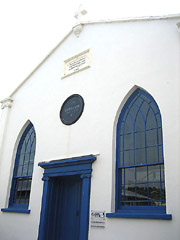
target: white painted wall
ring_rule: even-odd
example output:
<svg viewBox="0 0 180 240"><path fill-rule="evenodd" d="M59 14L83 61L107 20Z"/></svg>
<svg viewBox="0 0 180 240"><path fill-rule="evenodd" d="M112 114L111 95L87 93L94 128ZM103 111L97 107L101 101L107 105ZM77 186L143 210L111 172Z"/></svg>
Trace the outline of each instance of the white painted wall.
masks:
<svg viewBox="0 0 180 240"><path fill-rule="evenodd" d="M8 110L8 123L6 127L0 154L0 207L7 207L10 189L16 147L24 125L29 119L33 124L36 130L37 142L31 195L29 208L32 212L28 215L16 213L0 213L0 240L30 240L37 239L42 197L43 182L41 181L43 170L37 166L39 162L100 153L93 165L90 206L92 210L104 210L109 213L114 210L114 205L115 147L115 141L116 121L125 101L133 90L138 86L149 92L154 98L158 104L162 115L163 126L167 209L168 213L172 214L172 221L131 219L114 219L106 218L106 225L104 229L89 228L89 240L109 239L114 240L124 239L129 240L133 239L160 240L180 240L180 232L179 228L180 220L180 151L180 140L179 136L180 124L180 42L178 30L176 24L180 19L164 19L158 20L135 21L112 23L86 24L79 38L72 33L17 92L12 96L13 102L12 108ZM60 121L59 114L62 105L66 98L75 93L79 94L84 98L85 104L84 112L78 122L70 126L66 126ZM63 61L89 48L91 49L92 59L90 68L61 80Z"/></svg>

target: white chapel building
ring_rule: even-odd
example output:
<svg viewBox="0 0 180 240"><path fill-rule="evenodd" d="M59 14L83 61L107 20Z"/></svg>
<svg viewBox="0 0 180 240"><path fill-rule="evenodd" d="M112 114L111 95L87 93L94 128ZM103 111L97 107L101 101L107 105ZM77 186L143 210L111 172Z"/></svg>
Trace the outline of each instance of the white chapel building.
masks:
<svg viewBox="0 0 180 240"><path fill-rule="evenodd" d="M180 15L168 15L170 16L134 18L107 21L79 22L8 98L1 101L2 113L0 128L0 240L133 240L180 240L180 234Z"/></svg>

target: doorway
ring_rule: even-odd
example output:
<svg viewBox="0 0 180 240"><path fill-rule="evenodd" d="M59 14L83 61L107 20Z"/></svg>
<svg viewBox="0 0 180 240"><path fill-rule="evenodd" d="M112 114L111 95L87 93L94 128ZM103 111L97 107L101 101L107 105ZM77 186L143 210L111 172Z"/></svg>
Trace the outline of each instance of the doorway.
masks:
<svg viewBox="0 0 180 240"><path fill-rule="evenodd" d="M48 162L44 162L37 164L44 169L44 173L42 179L44 182L41 211L39 230L38 240L88 240L89 216L90 188L91 184L91 180L92 164L96 159L96 157L92 155L82 157Z"/></svg>
<svg viewBox="0 0 180 240"><path fill-rule="evenodd" d="M48 239L59 240L59 239L66 240L78 240L79 238L80 211L81 201L81 194L82 180L78 174L77 176L57 177L49 179L51 183L50 186L48 199L45 225L44 240L50 240Z"/></svg>

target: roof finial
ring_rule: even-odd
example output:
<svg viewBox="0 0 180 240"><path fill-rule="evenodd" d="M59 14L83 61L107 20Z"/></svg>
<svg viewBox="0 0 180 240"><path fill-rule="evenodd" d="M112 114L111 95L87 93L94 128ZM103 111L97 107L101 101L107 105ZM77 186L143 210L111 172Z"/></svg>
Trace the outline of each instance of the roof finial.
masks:
<svg viewBox="0 0 180 240"><path fill-rule="evenodd" d="M77 20L77 24L80 24L81 20L81 16L86 14L87 12L81 3L77 12L76 12L74 16Z"/></svg>

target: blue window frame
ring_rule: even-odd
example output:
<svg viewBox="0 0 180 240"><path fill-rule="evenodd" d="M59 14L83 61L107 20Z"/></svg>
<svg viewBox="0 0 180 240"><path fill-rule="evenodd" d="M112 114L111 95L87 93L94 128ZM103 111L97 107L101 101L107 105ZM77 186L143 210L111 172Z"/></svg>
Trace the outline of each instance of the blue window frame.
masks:
<svg viewBox="0 0 180 240"><path fill-rule="evenodd" d="M148 218L156 218L151 214L162 214L158 218L171 219L171 216L161 217L166 212L166 208L164 170L163 145L162 134L162 126L160 110L153 97L146 92L138 88L129 98L125 104L120 114L117 125L116 146L116 204L115 209L116 213L125 213L125 215L119 215L119 217L129 217L131 216L137 218L143 213L150 214ZM112 214L108 214L109 217L116 216ZM145 215L142 216L146 219Z"/></svg>
<svg viewBox="0 0 180 240"><path fill-rule="evenodd" d="M7 211L22 212L29 213L28 207L30 195L32 177L34 161L35 154L36 140L36 136L34 127L31 122L25 130L19 142L17 150L14 169L11 188L9 203L9 205L8 209L2 209L2 211Z"/></svg>

